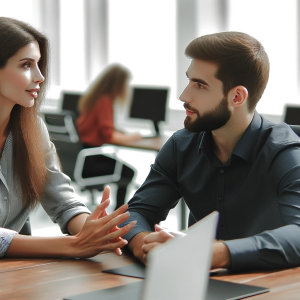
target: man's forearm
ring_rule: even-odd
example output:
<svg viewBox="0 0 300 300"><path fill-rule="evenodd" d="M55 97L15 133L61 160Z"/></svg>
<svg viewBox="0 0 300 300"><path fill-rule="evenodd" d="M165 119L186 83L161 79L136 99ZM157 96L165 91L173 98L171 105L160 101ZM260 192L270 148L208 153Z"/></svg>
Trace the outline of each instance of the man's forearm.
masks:
<svg viewBox="0 0 300 300"><path fill-rule="evenodd" d="M231 269L235 271L257 269L263 269L286 268L298 266L300 265L300 253L298 249L300 249L300 241L299 237L300 233L300 229L298 225L288 225L272 230L263 232L254 236L247 238L225 241L224 242L227 246L231 254Z"/></svg>
<svg viewBox="0 0 300 300"><path fill-rule="evenodd" d="M144 244L144 238L150 233L148 232L141 232L137 234L129 241L128 248L133 252L134 256L144 263L143 257L145 253L143 252L142 247Z"/></svg>

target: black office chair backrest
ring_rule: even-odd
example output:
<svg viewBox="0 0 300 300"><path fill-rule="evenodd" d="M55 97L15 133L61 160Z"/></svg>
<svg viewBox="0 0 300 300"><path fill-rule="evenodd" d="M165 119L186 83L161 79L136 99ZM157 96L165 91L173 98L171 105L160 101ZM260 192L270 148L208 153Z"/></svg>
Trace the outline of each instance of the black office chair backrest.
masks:
<svg viewBox="0 0 300 300"><path fill-rule="evenodd" d="M294 132L299 136L300 136L300 125L289 125Z"/></svg>
<svg viewBox="0 0 300 300"><path fill-rule="evenodd" d="M300 106L298 105L287 104L284 108L284 112L283 114L284 116L283 121L289 125L300 125Z"/></svg>
<svg viewBox="0 0 300 300"><path fill-rule="evenodd" d="M78 154L83 148L83 146L79 139L76 128L75 123L75 114L71 111L67 111L63 110L62 112L57 114L51 113L44 113L45 120L49 133L56 148L61 164L63 172L67 175L74 181L74 169L76 161Z"/></svg>
<svg viewBox="0 0 300 300"><path fill-rule="evenodd" d="M77 110L79 100L82 95L82 93L76 92L63 92L62 95L62 110L66 111L72 111L74 115L75 119L77 119L79 115L78 108Z"/></svg>

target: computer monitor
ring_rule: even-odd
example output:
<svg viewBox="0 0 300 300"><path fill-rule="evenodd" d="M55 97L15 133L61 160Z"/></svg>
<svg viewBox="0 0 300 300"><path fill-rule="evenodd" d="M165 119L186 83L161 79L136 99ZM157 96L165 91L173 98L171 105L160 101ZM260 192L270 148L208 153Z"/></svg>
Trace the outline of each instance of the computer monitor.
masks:
<svg viewBox="0 0 300 300"><path fill-rule="evenodd" d="M300 106L292 105L286 105L285 107L284 122L290 125L300 125Z"/></svg>
<svg viewBox="0 0 300 300"><path fill-rule="evenodd" d="M82 93L76 92L68 92L64 91L62 94L62 110L67 110L72 111L75 115L77 118L79 115L79 113L77 108L78 106L78 102L80 98L82 95Z"/></svg>
<svg viewBox="0 0 300 300"><path fill-rule="evenodd" d="M151 120L153 123L156 135L160 135L159 125L158 122L166 120L166 110L169 91L169 87L152 87L133 87L131 104L129 117L132 118Z"/></svg>

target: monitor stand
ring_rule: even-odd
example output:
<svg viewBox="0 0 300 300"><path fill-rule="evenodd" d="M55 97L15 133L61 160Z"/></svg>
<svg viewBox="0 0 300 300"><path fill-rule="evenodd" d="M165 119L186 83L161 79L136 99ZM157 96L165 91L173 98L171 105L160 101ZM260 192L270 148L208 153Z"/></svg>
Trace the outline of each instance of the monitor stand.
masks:
<svg viewBox="0 0 300 300"><path fill-rule="evenodd" d="M159 128L158 121L154 121L153 119L153 124L155 129L156 135L156 136L160 136L161 135L160 132Z"/></svg>
<svg viewBox="0 0 300 300"><path fill-rule="evenodd" d="M161 136L159 128L158 121L151 120L153 121L154 128L155 130L155 134L151 135L148 135L142 137L145 139L152 138L156 138Z"/></svg>

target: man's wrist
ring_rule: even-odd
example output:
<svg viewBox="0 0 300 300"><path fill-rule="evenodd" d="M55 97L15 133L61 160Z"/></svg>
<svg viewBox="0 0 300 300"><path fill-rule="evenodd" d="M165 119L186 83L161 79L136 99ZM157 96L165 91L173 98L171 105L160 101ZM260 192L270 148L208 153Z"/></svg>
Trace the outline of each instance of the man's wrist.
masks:
<svg viewBox="0 0 300 300"><path fill-rule="evenodd" d="M144 244L144 237L148 235L150 233L148 232L141 232L137 234L129 241L128 246L128 248L133 252L134 256L138 258L139 260L143 261L143 257L144 253L142 249L142 247Z"/></svg>
<svg viewBox="0 0 300 300"><path fill-rule="evenodd" d="M216 268L230 268L231 264L231 258L229 250L225 243L224 243L220 241L216 241L213 245L212 262L211 268L213 269Z"/></svg>

